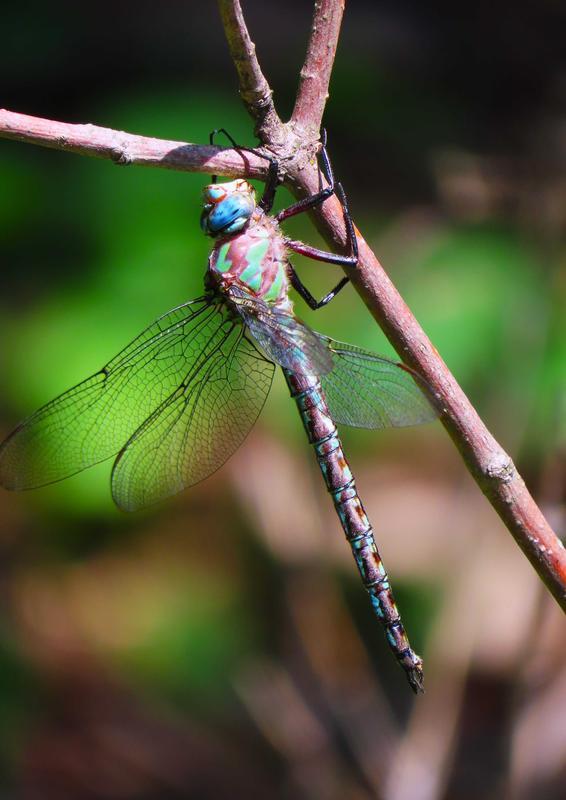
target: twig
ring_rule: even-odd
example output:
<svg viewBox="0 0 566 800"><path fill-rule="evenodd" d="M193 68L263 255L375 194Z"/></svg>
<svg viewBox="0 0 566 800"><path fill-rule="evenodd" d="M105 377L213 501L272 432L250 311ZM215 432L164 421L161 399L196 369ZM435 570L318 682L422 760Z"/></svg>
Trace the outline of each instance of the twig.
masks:
<svg viewBox="0 0 566 800"><path fill-rule="evenodd" d="M271 89L261 69L256 56L255 46L250 37L244 20L239 0L217 0L229 48L239 77L240 95L248 111L256 123L255 132L261 142L276 144L283 138L283 125L274 108Z"/></svg>
<svg viewBox="0 0 566 800"><path fill-rule="evenodd" d="M0 137L39 145L50 148L113 161L115 164L160 167L182 171L217 174L224 176L265 178L266 161L249 152L159 139L136 135L88 124L73 124L44 119L0 109Z"/></svg>
<svg viewBox="0 0 566 800"><path fill-rule="evenodd" d="M472 475L562 608L566 611L566 550L542 515L510 458L491 435L391 282L374 254L359 234L360 265L351 275L355 287L403 360L425 377L433 389L443 423L455 443ZM233 176L265 177L265 162L252 154L143 137L89 125L74 125L31 117L0 110L0 136L85 155L109 159L119 164L133 164ZM310 136L298 136L294 124L282 125L271 102L271 92L258 64L237 0L218 0L242 81L242 96L255 120L263 144L275 148L284 158L283 177L298 197L314 193L318 188L318 171L309 161L311 150ZM336 45L343 0L320 0L315 6L313 28L328 32L328 49L321 68L324 74L318 82L302 80L294 114L305 131L317 126L321 115ZM317 226L330 245L344 250L346 240L341 207L335 198L331 198L313 215ZM323 38L312 33L305 65L316 65L316 54L323 45ZM309 119L309 95L312 101Z"/></svg>
<svg viewBox="0 0 566 800"><path fill-rule="evenodd" d="M301 70L297 96L291 120L299 128L304 129L307 133L317 139L328 95L328 89L337 47L344 8L344 0L318 0L315 4L311 32L304 64Z"/></svg>

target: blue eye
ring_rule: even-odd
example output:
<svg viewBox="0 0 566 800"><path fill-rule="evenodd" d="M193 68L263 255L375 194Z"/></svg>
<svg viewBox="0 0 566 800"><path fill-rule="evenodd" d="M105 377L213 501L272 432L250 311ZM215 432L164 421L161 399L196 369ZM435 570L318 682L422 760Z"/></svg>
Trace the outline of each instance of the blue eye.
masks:
<svg viewBox="0 0 566 800"><path fill-rule="evenodd" d="M232 222L227 226L222 229L222 233L225 233L229 234L237 232L243 228L246 223L249 219L249 217L238 217Z"/></svg>
<svg viewBox="0 0 566 800"><path fill-rule="evenodd" d="M233 234L237 232L243 228L249 220L255 208L255 203L252 197L242 194L233 194L228 196L209 210L205 207L201 217L201 226L206 233L213 235L221 233Z"/></svg>

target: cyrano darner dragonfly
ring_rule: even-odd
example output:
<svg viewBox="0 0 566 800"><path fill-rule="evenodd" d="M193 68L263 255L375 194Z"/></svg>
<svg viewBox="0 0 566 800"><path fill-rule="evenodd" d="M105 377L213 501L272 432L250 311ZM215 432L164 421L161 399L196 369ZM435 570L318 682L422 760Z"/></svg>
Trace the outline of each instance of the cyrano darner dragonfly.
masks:
<svg viewBox="0 0 566 800"><path fill-rule="evenodd" d="M33 413L0 446L0 484L9 489L28 489L58 481L117 454L112 471L112 494L119 508L132 511L197 483L218 469L240 445L254 423L268 394L276 364L282 367L377 616L384 627L389 644L415 691L422 690L422 660L410 647L369 522L360 499L334 423L366 428L413 425L432 420L436 415L408 368L388 359L316 333L295 317L288 292L291 284L313 309L325 305L348 282L346 277L319 303L302 284L289 260L289 251L306 254L316 259L353 267L357 262L357 242L342 186L335 182L324 144L320 153L327 186L317 194L269 217L277 184L278 164L272 159L263 198L256 204L253 186L243 179L205 187L201 226L215 240L206 275L204 295L172 310L153 323L102 369ZM284 236L280 222L322 202L336 191L343 208L351 252L349 256L326 253Z"/></svg>

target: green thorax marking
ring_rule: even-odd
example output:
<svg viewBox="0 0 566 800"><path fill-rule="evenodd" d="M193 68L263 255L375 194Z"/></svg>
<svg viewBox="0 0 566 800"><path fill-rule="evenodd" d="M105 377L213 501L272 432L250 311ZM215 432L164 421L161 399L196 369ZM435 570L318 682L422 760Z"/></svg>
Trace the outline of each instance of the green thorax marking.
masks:
<svg viewBox="0 0 566 800"><path fill-rule="evenodd" d="M265 294L263 298L267 303L274 302L278 299L280 294L283 282L284 273L283 266L280 264L276 274L271 285L268 290Z"/></svg>
<svg viewBox="0 0 566 800"><path fill-rule="evenodd" d="M215 265L215 268L217 271L222 273L230 271L232 265L232 261L227 257L230 249L231 243L227 242L219 248L217 257Z"/></svg>
<svg viewBox="0 0 566 800"><path fill-rule="evenodd" d="M247 251L246 256L247 265L240 275L240 280L255 292L259 292L261 287L263 259L266 254L269 247L269 240L266 238L250 246Z"/></svg>

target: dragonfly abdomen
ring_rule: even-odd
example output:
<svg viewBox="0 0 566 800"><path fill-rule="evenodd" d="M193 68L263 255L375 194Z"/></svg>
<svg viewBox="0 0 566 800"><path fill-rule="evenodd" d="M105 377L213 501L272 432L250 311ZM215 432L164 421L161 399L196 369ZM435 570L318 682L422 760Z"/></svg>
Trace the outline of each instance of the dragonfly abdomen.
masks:
<svg viewBox="0 0 566 800"><path fill-rule="evenodd" d="M310 442L314 448L320 468L344 530L375 613L384 628L389 646L406 673L410 684L415 692L423 691L422 660L411 647L397 608L386 571L375 542L373 530L357 491L355 481L343 451L341 441L325 400L320 381L314 376L300 375L284 370L285 376L292 395L296 402Z"/></svg>

